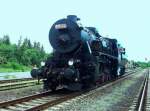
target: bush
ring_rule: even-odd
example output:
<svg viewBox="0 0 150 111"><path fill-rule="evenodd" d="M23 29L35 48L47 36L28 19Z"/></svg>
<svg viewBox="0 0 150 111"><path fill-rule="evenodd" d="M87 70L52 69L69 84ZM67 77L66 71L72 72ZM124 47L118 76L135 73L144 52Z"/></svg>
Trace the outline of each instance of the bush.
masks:
<svg viewBox="0 0 150 111"><path fill-rule="evenodd" d="M15 62L7 62L9 63L0 65L1 68L10 69L12 69L18 71L25 71L30 70L30 68L21 64L19 64Z"/></svg>
<svg viewBox="0 0 150 111"><path fill-rule="evenodd" d="M1 67L6 68L11 68L16 69L14 70L20 69L21 66L19 66L21 65L15 62L9 62L6 64L2 64Z"/></svg>
<svg viewBox="0 0 150 111"><path fill-rule="evenodd" d="M20 70L22 68L20 64L13 62L12 61L11 66L12 68L16 70Z"/></svg>

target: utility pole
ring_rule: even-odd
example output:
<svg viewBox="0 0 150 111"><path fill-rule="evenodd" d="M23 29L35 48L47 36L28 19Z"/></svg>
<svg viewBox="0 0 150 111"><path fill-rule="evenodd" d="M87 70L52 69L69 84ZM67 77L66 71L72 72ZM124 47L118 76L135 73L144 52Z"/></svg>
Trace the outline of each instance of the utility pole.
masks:
<svg viewBox="0 0 150 111"><path fill-rule="evenodd" d="M145 57L145 61L147 65L148 68L148 61L147 57Z"/></svg>

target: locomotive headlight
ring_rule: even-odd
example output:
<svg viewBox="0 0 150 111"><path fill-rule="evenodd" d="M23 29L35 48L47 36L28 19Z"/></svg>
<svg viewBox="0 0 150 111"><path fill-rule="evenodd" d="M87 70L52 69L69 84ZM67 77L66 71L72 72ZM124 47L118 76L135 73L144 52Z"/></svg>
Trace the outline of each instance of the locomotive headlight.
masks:
<svg viewBox="0 0 150 111"><path fill-rule="evenodd" d="M42 61L41 64L41 66L45 66L45 62Z"/></svg>
<svg viewBox="0 0 150 111"><path fill-rule="evenodd" d="M71 58L68 62L68 65L71 66L74 64L73 58L72 60Z"/></svg>

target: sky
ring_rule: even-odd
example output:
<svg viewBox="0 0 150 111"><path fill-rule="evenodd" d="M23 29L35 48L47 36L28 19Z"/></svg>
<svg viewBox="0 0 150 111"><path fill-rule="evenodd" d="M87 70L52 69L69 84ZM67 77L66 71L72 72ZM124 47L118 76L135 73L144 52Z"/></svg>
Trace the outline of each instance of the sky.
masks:
<svg viewBox="0 0 150 111"><path fill-rule="evenodd" d="M11 42L15 43L19 40L20 36L29 38L32 42L35 41L39 41L44 47L47 52L51 52L52 48L49 43L48 34L51 27L53 23L62 18L66 18L67 15L77 15L81 19L81 23L85 26L93 26L97 28L99 32L102 36L112 38L116 38L122 45L122 46L126 48L126 53L129 60L144 61L146 57L150 60L150 14L150 0L73 0L16 0L0 0L0 37L3 37L3 35L9 35Z"/></svg>

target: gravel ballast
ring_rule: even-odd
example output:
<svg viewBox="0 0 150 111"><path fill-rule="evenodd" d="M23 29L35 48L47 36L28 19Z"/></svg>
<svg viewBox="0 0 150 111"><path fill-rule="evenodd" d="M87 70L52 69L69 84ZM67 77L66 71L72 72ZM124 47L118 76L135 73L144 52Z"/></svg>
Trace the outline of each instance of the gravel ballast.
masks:
<svg viewBox="0 0 150 111"><path fill-rule="evenodd" d="M123 80L119 83L105 89L97 90L96 92L89 96L86 96L81 99L76 99L70 100L64 103L62 103L53 107L52 107L47 110L51 110L68 111L105 111L128 111L130 106L131 106L134 98L137 94L138 93L141 86L143 82L144 78L144 74L146 71L145 69L144 71L140 71L129 77L128 78L128 79Z"/></svg>
<svg viewBox="0 0 150 111"><path fill-rule="evenodd" d="M11 100L12 100L23 97L28 96L30 95L39 93L43 91L43 86L41 85L34 85L36 86L32 86L16 89L8 90L4 91L0 91L0 102Z"/></svg>

